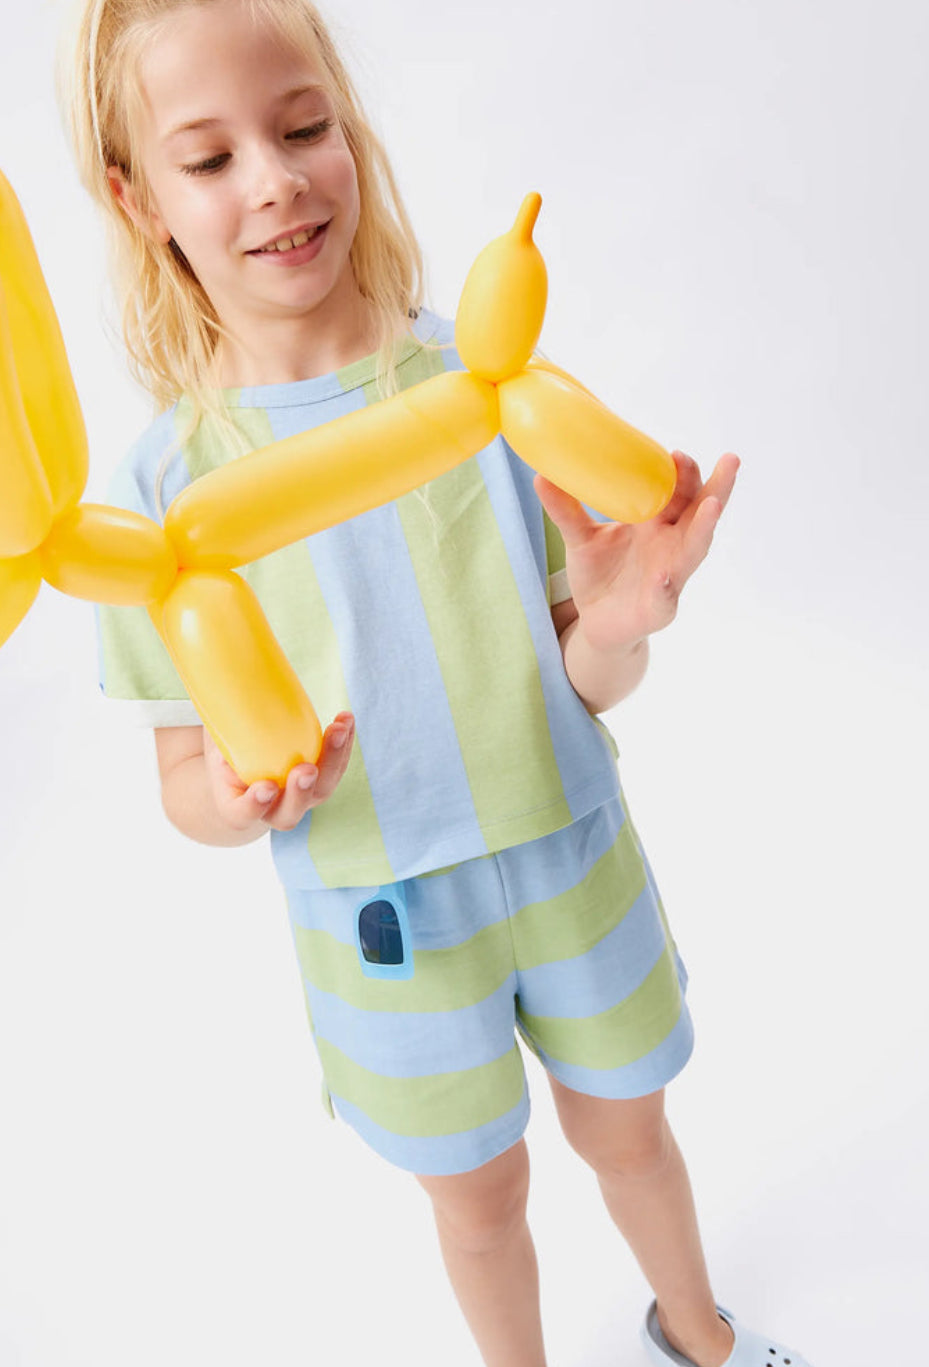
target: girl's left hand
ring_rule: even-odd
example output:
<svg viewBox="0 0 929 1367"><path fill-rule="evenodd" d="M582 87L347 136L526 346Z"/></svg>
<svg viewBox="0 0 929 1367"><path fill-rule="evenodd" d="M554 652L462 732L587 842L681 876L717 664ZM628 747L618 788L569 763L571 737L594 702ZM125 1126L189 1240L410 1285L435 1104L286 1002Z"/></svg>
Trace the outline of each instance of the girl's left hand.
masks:
<svg viewBox="0 0 929 1367"><path fill-rule="evenodd" d="M591 517L578 500L537 474L534 482L541 503L565 539L567 578L585 639L594 650L610 652L631 646L668 625L674 619L681 590L708 553L717 524L732 491L740 462L733 453L722 456L707 482L703 484L697 462L680 452L672 453L679 474L675 491L667 507L656 517L642 524L602 523Z"/></svg>

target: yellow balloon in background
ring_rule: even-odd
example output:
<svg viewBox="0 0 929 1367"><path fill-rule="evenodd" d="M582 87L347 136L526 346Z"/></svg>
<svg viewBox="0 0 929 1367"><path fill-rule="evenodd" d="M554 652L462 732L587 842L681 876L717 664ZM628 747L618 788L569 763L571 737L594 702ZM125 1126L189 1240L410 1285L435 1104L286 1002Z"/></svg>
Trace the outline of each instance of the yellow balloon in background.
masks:
<svg viewBox="0 0 929 1367"><path fill-rule="evenodd" d="M547 303L547 274L544 261L532 237L542 202L539 194L533 193L525 196L512 229L486 246L477 257L466 279L456 315L455 342L458 354L468 370L486 380L497 382L515 374L529 361L540 335Z"/></svg>
<svg viewBox="0 0 929 1367"><path fill-rule="evenodd" d="M15 355L15 370L28 423L50 486L54 515L58 515L81 500L89 473L87 437L80 405L57 318L22 208L8 180L0 171L0 276L3 282Z"/></svg>
<svg viewBox="0 0 929 1367"><path fill-rule="evenodd" d="M254 591L235 571L182 571L165 600L150 613L170 654L214 740L240 779L247 784L269 777L282 786L290 769L297 763L318 760L323 734L314 708L268 624Z"/></svg>

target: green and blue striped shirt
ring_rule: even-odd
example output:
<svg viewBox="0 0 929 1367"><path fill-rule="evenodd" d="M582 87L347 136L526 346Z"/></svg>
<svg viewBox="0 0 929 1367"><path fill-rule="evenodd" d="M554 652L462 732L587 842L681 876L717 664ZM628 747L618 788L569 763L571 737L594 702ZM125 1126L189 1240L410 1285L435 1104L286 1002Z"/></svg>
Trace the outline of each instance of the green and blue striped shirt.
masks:
<svg viewBox="0 0 929 1367"><path fill-rule="evenodd" d="M336 793L290 833L271 832L275 862L285 886L303 889L388 883L537 838L568 824L618 793L615 747L607 729L588 713L567 679L551 618L551 579L564 569L564 548L533 491L532 472L499 437L475 457L409 495L271 554L240 571L256 592L276 635L325 723L340 709L356 715L356 736L351 763ZM102 685L108 697L136 700L151 726L196 724L200 721L143 608L107 607L99 611ZM303 381L226 392L230 415L253 449L304 431L378 400L373 356L332 374ZM236 457L204 425L165 462L186 422L183 403L161 415L134 447L114 478L110 501L153 518L188 482ZM451 324L424 310L398 361L397 384L403 389L445 369L460 369Z"/></svg>

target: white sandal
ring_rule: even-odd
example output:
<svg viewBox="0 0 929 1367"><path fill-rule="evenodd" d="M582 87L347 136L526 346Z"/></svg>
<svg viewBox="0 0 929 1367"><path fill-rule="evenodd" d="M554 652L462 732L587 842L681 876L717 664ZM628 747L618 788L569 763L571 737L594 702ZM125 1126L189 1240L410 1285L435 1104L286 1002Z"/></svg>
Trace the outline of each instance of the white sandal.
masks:
<svg viewBox="0 0 929 1367"><path fill-rule="evenodd" d="M733 1330L734 1342L732 1350L722 1367L810 1367L808 1361L799 1354L751 1331L737 1322L732 1313L717 1304L717 1311ZM671 1347L661 1330L657 1313L657 1303L653 1301L646 1315L642 1331L642 1337L647 1352L652 1361L662 1367L673 1364L677 1367L695 1367L692 1361Z"/></svg>

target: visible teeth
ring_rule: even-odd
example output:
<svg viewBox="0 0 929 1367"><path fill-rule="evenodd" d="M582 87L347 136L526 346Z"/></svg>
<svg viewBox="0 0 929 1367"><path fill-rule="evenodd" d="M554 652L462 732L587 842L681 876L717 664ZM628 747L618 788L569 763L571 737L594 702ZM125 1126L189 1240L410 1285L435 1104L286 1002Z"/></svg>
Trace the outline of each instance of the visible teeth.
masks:
<svg viewBox="0 0 929 1367"><path fill-rule="evenodd" d="M293 238L285 237L259 250L266 252L284 252L303 245L317 234L318 227L307 231L300 231Z"/></svg>

